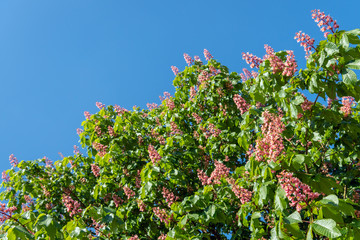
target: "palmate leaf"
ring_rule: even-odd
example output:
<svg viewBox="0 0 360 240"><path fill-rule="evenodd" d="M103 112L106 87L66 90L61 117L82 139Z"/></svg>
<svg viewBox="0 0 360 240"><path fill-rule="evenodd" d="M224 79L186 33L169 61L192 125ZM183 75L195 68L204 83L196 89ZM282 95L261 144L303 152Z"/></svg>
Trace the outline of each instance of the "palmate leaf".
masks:
<svg viewBox="0 0 360 240"><path fill-rule="evenodd" d="M336 226L336 222L332 219L321 219L313 222L312 226L313 226L314 231L320 235L332 238L340 237L341 235L340 231L338 230Z"/></svg>

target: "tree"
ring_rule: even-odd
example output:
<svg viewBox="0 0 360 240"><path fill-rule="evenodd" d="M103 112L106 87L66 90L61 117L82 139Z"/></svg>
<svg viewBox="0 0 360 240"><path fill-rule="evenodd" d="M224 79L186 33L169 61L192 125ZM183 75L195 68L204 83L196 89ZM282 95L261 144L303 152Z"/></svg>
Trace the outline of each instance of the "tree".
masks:
<svg viewBox="0 0 360 240"><path fill-rule="evenodd" d="M131 112L118 106L106 106L98 102L99 113L92 115L85 111L86 120L82 124L85 129L78 131L82 145L87 151L87 155L76 153L52 164L47 158L20 162L12 155L10 159L13 167L2 174L4 189L0 197L8 203L0 205L2 239L228 239L360 239L360 233L360 140L360 120L359 111L360 83L353 69L360 69L360 29L339 32L337 22L317 9L312 15L327 38L314 47L314 40L304 33L298 32L295 37L305 49L307 58L306 68L298 71L293 51L276 52L269 46L265 46L266 55L262 58L243 52L243 58L257 71L231 72L217 61L205 50L206 65L196 56L194 61L189 55L183 54L188 65L182 73L173 65L175 96L165 93L160 106L151 103L148 110L134 108ZM309 101L304 94L316 96L314 101ZM326 107L319 103L321 99L328 102Z"/></svg>

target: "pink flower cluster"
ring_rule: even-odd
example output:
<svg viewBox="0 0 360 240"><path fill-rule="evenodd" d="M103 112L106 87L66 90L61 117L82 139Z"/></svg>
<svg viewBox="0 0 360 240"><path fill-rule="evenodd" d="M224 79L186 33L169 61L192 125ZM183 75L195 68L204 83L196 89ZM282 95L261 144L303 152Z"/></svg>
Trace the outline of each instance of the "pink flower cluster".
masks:
<svg viewBox="0 0 360 240"><path fill-rule="evenodd" d="M100 167L95 164L91 164L91 169L95 177L99 177L100 175Z"/></svg>
<svg viewBox="0 0 360 240"><path fill-rule="evenodd" d="M152 129L151 134L152 137L158 140L160 144L164 145L166 142L165 138L159 134L159 133L154 130L156 129Z"/></svg>
<svg viewBox="0 0 360 240"><path fill-rule="evenodd" d="M98 151L97 155L98 154L101 158L102 157L106 154L107 150L107 146L103 145L102 144L97 142L93 142L92 145L94 149Z"/></svg>
<svg viewBox="0 0 360 240"><path fill-rule="evenodd" d="M232 190L237 197L239 198L241 203L243 204L247 202L250 202L252 197L252 192L250 190L240 187L236 184L234 179L230 178L227 178L228 183L231 185L232 185Z"/></svg>
<svg viewBox="0 0 360 240"><path fill-rule="evenodd" d="M96 102L96 105L100 110L105 107L105 104L103 104L100 102Z"/></svg>
<svg viewBox="0 0 360 240"><path fill-rule="evenodd" d="M169 207L171 207L171 206L175 201L179 200L179 197L174 195L175 194L169 191L169 190L164 187L163 186L162 193L162 194L168 204Z"/></svg>
<svg viewBox="0 0 360 240"><path fill-rule="evenodd" d="M72 199L71 197L64 194L62 196L62 201L64 205L67 209L67 213L68 211L70 216L71 217L82 212L81 206L79 202Z"/></svg>
<svg viewBox="0 0 360 240"><path fill-rule="evenodd" d="M112 126L109 125L108 128L108 132L111 137L115 137L116 135Z"/></svg>
<svg viewBox="0 0 360 240"><path fill-rule="evenodd" d="M117 105L114 105L115 112L120 116L122 114L126 112L128 112L128 110L124 108Z"/></svg>
<svg viewBox="0 0 360 240"><path fill-rule="evenodd" d="M148 147L148 152L151 160L153 164L154 165L161 160L161 157L154 147L153 145L152 147L151 143Z"/></svg>
<svg viewBox="0 0 360 240"><path fill-rule="evenodd" d="M192 101L195 97L197 92L194 86L193 86L191 87L190 88L190 101Z"/></svg>
<svg viewBox="0 0 360 240"><path fill-rule="evenodd" d="M197 113L193 112L192 115L194 118L197 124L199 124L202 120L202 119Z"/></svg>
<svg viewBox="0 0 360 240"><path fill-rule="evenodd" d="M74 148L73 153L75 154L79 154L80 153L79 148L77 145L74 145L73 148Z"/></svg>
<svg viewBox="0 0 360 240"><path fill-rule="evenodd" d="M288 55L287 54L287 59L284 65L284 69L282 74L289 77L293 76L297 70L297 64L295 60L295 57L293 51L287 51Z"/></svg>
<svg viewBox="0 0 360 240"><path fill-rule="evenodd" d="M135 192L128 187L126 186L123 187L124 192L128 199L129 199L135 196Z"/></svg>
<svg viewBox="0 0 360 240"><path fill-rule="evenodd" d="M164 91L163 96L159 96L160 101L162 101L171 97L171 94L169 92L165 92Z"/></svg>
<svg viewBox="0 0 360 240"><path fill-rule="evenodd" d="M296 42L301 42L300 45L301 46L303 46L306 53L306 57L307 57L313 53L310 51L312 48L315 49L314 46L315 39L310 38L310 36L304 33L301 32L303 31L300 31L296 33L294 39L298 41Z"/></svg>
<svg viewBox="0 0 360 240"><path fill-rule="evenodd" d="M269 163L271 161L276 161L276 159L284 149L283 140L281 134L285 129L285 124L281 121L282 117L281 113L277 115L269 113L266 109L262 115L264 122L261 129L262 130L263 138L256 140L256 144L254 152L255 153L255 157L257 161L262 161L267 158Z"/></svg>
<svg viewBox="0 0 360 240"><path fill-rule="evenodd" d="M174 101L169 98L165 100L166 106L171 110L173 110L175 108L175 104Z"/></svg>
<svg viewBox="0 0 360 240"><path fill-rule="evenodd" d="M171 68L175 76L179 73L179 69L175 66L171 66Z"/></svg>
<svg viewBox="0 0 360 240"><path fill-rule="evenodd" d="M301 105L301 107L304 112L308 110L312 110L311 109L313 105L313 102L309 101L302 93L302 95L304 99L304 101Z"/></svg>
<svg viewBox="0 0 360 240"><path fill-rule="evenodd" d="M158 107L158 104L154 103L147 103L146 105L150 111L151 110L154 109Z"/></svg>
<svg viewBox="0 0 360 240"><path fill-rule="evenodd" d="M316 9L315 9L311 11L312 13L312 18L319 24L317 24L321 31L324 32L324 36L326 39L329 33L330 35L330 32L326 32L324 31L330 30L333 34L339 27L335 19L334 21L331 16L330 18L330 15L325 15L324 12L320 12L320 10Z"/></svg>
<svg viewBox="0 0 360 240"><path fill-rule="evenodd" d="M85 110L84 115L86 119L86 120L90 120L91 115L87 110L86 112Z"/></svg>
<svg viewBox="0 0 360 240"><path fill-rule="evenodd" d="M248 111L248 110L250 106L250 104L246 103L245 99L240 96L239 94L235 94L233 97L233 101L234 101L238 109L240 110L241 114L243 114Z"/></svg>
<svg viewBox="0 0 360 240"><path fill-rule="evenodd" d="M343 105L340 109L344 114L345 119L347 117L351 114L351 108L354 102L354 98L351 96L347 96L342 98L342 103Z"/></svg>
<svg viewBox="0 0 360 240"><path fill-rule="evenodd" d="M287 198L289 199L291 208L296 206L296 209L299 213L303 207L299 204L303 202L309 203L308 202L319 197L320 193L314 192L312 192L311 188L306 184L302 183L298 178L294 177L292 173L287 172L284 170L278 175L277 176L281 186L281 188L285 190Z"/></svg>
<svg viewBox="0 0 360 240"><path fill-rule="evenodd" d="M198 177L202 183L202 185L219 184L222 177L226 177L229 175L230 169L220 162L215 160L214 165L215 163L215 168L214 170L209 177L205 174L203 170L197 170L198 176Z"/></svg>
<svg viewBox="0 0 360 240"><path fill-rule="evenodd" d="M5 183L6 182L10 181L10 177L9 176L6 172L7 171L3 171L2 174L2 179Z"/></svg>
<svg viewBox="0 0 360 240"><path fill-rule="evenodd" d="M11 154L9 157L10 165L11 163L12 167L16 167L18 164L19 163L17 159L14 155L15 154Z"/></svg>
<svg viewBox="0 0 360 240"><path fill-rule="evenodd" d="M112 193L112 198L114 202L116 207L117 207L124 202L123 199L120 199L122 198L114 193L113 195Z"/></svg>
<svg viewBox="0 0 360 240"><path fill-rule="evenodd" d="M221 130L217 128L214 124L210 123L209 125L208 123L208 127L209 131L213 137L218 137L220 135L221 131Z"/></svg>
<svg viewBox="0 0 360 240"><path fill-rule="evenodd" d="M141 170L139 170L141 169L137 170L137 175L135 177L135 184L136 188L141 188L141 177L140 173L141 175Z"/></svg>
<svg viewBox="0 0 360 240"><path fill-rule="evenodd" d="M158 240L165 240L167 236L166 234L161 234L158 238Z"/></svg>
<svg viewBox="0 0 360 240"><path fill-rule="evenodd" d="M97 127L96 125L94 129L98 136L101 136L103 134L101 130L101 127L97 125Z"/></svg>
<svg viewBox="0 0 360 240"><path fill-rule="evenodd" d="M178 127L176 123L174 122L170 122L171 133L169 134L176 135L182 135L183 133Z"/></svg>
<svg viewBox="0 0 360 240"><path fill-rule="evenodd" d="M144 212L146 210L146 206L144 202L142 201L144 200L137 200L139 211Z"/></svg>
<svg viewBox="0 0 360 240"><path fill-rule="evenodd" d="M11 218L14 211L18 210L17 209L15 206L8 208L6 206L6 204L2 203L0 203L0 222L1 224L5 222L7 220Z"/></svg>
<svg viewBox="0 0 360 240"><path fill-rule="evenodd" d="M78 135L79 135L84 131L82 129L78 128L77 127L77 131L76 129Z"/></svg>
<svg viewBox="0 0 360 240"><path fill-rule="evenodd" d="M196 62L202 63L202 62L199 56L194 56L195 63Z"/></svg>
<svg viewBox="0 0 360 240"><path fill-rule="evenodd" d="M193 60L188 54L184 53L183 55L185 60L189 67L194 61Z"/></svg>
<svg viewBox="0 0 360 240"><path fill-rule="evenodd" d="M201 84L206 84L206 83L210 78L210 76L208 72L204 70L198 75L198 79Z"/></svg>
<svg viewBox="0 0 360 240"><path fill-rule="evenodd" d="M127 239L128 240L139 240L139 239L138 235L134 235L136 236L133 236Z"/></svg>
<svg viewBox="0 0 360 240"><path fill-rule="evenodd" d="M158 207L153 207L152 209L155 215L159 218L161 222L166 222L164 223L168 224L170 219L169 218L169 217L166 212L165 209L161 209Z"/></svg>
<svg viewBox="0 0 360 240"><path fill-rule="evenodd" d="M48 158L45 156L43 158L45 161L45 165L46 163L45 167L48 167L46 168L51 167L52 167L53 162Z"/></svg>
<svg viewBox="0 0 360 240"><path fill-rule="evenodd" d="M213 58L213 57L207 49L204 49L204 55L206 60L208 61Z"/></svg>
<svg viewBox="0 0 360 240"><path fill-rule="evenodd" d="M257 67L255 68L259 68L259 66L263 61L262 59L254 55L247 52L248 53L242 53L242 57L247 63L248 65L249 63L251 68Z"/></svg>
<svg viewBox="0 0 360 240"><path fill-rule="evenodd" d="M285 66L282 60L277 56L276 56L274 51L273 48L267 45L264 45L267 55L265 55L264 59L266 59L270 61L270 65L273 69L273 74L275 74L278 72L282 72Z"/></svg>

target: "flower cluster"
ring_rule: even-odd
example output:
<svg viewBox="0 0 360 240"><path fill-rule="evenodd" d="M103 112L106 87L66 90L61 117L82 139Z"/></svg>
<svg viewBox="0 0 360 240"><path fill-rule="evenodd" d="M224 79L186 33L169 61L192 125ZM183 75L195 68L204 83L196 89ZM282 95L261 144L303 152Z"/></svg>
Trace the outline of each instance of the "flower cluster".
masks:
<svg viewBox="0 0 360 240"><path fill-rule="evenodd" d="M320 12L320 10L316 9L315 9L311 11L312 13L312 17L315 21L322 32L324 32L324 37L327 38L328 34L330 34L330 32L326 32L324 31L330 30L333 34L339 27L335 19L334 21L331 16L330 18L330 15L325 15L324 12Z"/></svg>
<svg viewBox="0 0 360 240"><path fill-rule="evenodd" d="M99 177L100 175L100 167L95 164L91 164L91 169L95 177Z"/></svg>
<svg viewBox="0 0 360 240"><path fill-rule="evenodd" d="M259 68L259 66L263 61L262 59L254 55L247 52L248 53L242 53L242 58L247 62L245 63L250 64L251 69L252 68L257 67L255 68Z"/></svg>
<svg viewBox="0 0 360 240"><path fill-rule="evenodd" d="M281 113L277 115L269 113L266 109L262 114L263 119L264 122L261 129L263 137L257 140L256 139L256 144L254 152L255 153L255 157L257 161L262 161L268 158L268 162L272 161L276 161L276 159L284 149L281 133L285 130L285 124L281 121L282 117Z"/></svg>
<svg viewBox="0 0 360 240"><path fill-rule="evenodd" d="M71 217L77 214L82 212L81 206L79 202L72 199L71 197L64 194L62 196L62 201L64 205L67 209L67 213L68 211L70 216Z"/></svg>
<svg viewBox="0 0 360 240"><path fill-rule="evenodd" d="M310 110L311 110L312 106L313 106L313 102L309 101L305 96L305 95L302 94L302 95L304 99L304 101L301 105L301 107L304 112Z"/></svg>
<svg viewBox="0 0 360 240"><path fill-rule="evenodd" d="M161 209L158 207L153 207L152 209L155 215L159 218L161 222L166 222L164 223L168 224L170 219L169 218L169 217L166 212L165 209Z"/></svg>
<svg viewBox="0 0 360 240"><path fill-rule="evenodd" d="M175 66L171 66L171 68L175 76L179 73L179 69Z"/></svg>
<svg viewBox="0 0 360 240"><path fill-rule="evenodd" d="M287 198L289 199L291 208L292 207L296 207L296 210L299 211L303 208L300 203L305 202L307 203L314 199L318 198L320 195L320 193L314 192L311 189L308 185L301 182L298 178L294 177L292 173L287 172L284 170L278 175L277 176L281 186L281 188L285 190Z"/></svg>
<svg viewBox="0 0 360 240"><path fill-rule="evenodd" d="M116 207L117 207L124 202L122 198L116 194L114 194L116 193L112 194L113 203L114 202Z"/></svg>
<svg viewBox="0 0 360 240"><path fill-rule="evenodd" d="M149 156L151 160L154 165L159 161L161 160L161 157L154 147L153 145L152 147L151 143L148 147L148 150Z"/></svg>
<svg viewBox="0 0 360 240"><path fill-rule="evenodd" d="M116 135L112 126L109 125L108 128L108 132L111 137L115 137Z"/></svg>
<svg viewBox="0 0 360 240"><path fill-rule="evenodd" d="M197 113L193 112L192 115L194 118L197 124L199 124L202 120L202 119Z"/></svg>
<svg viewBox="0 0 360 240"><path fill-rule="evenodd" d="M194 56L195 63L196 62L202 63L202 62L199 56Z"/></svg>
<svg viewBox="0 0 360 240"><path fill-rule="evenodd" d="M276 56L274 51L273 48L267 45L264 46L266 51L267 55L265 55L264 59L266 59L270 61L270 66L271 66L273 70L273 74L275 74L278 72L282 72L285 66L282 60L277 56Z"/></svg>
<svg viewBox="0 0 360 240"><path fill-rule="evenodd" d="M6 182L10 181L10 177L9 176L6 172L7 171L3 171L2 174L2 179L5 183Z"/></svg>
<svg viewBox="0 0 360 240"><path fill-rule="evenodd" d="M213 58L213 57L207 49L204 49L204 55L206 60L208 61Z"/></svg>
<svg viewBox="0 0 360 240"><path fill-rule="evenodd" d="M230 178L227 178L227 182L232 186L232 190L236 196L240 199L241 204L243 204L247 202L250 202L252 197L252 192L249 190L241 187L236 184L234 179Z"/></svg>
<svg viewBox="0 0 360 240"><path fill-rule="evenodd" d="M135 184L136 188L141 188L141 177L140 173L141 175L141 170L137 170L137 175L135 177Z"/></svg>
<svg viewBox="0 0 360 240"><path fill-rule="evenodd" d="M54 167L52 165L53 163L50 159L45 156L43 158L45 161L45 167L49 168L47 167Z"/></svg>
<svg viewBox="0 0 360 240"><path fill-rule="evenodd" d="M158 238L158 240L165 240L167 236L166 234L161 234Z"/></svg>
<svg viewBox="0 0 360 240"><path fill-rule="evenodd" d="M11 154L9 157L10 165L11 163L12 167L16 167L18 164L19 163L17 159L14 155L15 154Z"/></svg>
<svg viewBox="0 0 360 240"><path fill-rule="evenodd" d="M174 193L170 192L167 188L163 187L162 192L162 194L168 204L168 205L170 208L172 204L179 199L179 197L174 195Z"/></svg>
<svg viewBox="0 0 360 240"><path fill-rule="evenodd" d="M169 92L165 92L164 91L163 96L159 96L160 101L162 101L171 97L171 94Z"/></svg>
<svg viewBox="0 0 360 240"><path fill-rule="evenodd" d="M282 75L290 77L293 76L297 70L297 64L295 60L295 57L293 51L287 51L288 55L287 56L286 62L285 62L283 71Z"/></svg>
<svg viewBox="0 0 360 240"><path fill-rule="evenodd" d="M164 145L166 142L165 138L157 132L156 133L155 129L152 129L151 134L152 137L158 140L160 144Z"/></svg>
<svg viewBox="0 0 360 240"><path fill-rule="evenodd" d="M77 130L76 130L78 135L80 135L83 131L83 129L77 128Z"/></svg>
<svg viewBox="0 0 360 240"><path fill-rule="evenodd" d="M194 61L193 60L188 54L184 53L183 55L185 60L189 67Z"/></svg>
<svg viewBox="0 0 360 240"><path fill-rule="evenodd" d="M79 154L80 153L79 148L77 145L74 145L73 148L74 149L73 152L75 154Z"/></svg>
<svg viewBox="0 0 360 240"><path fill-rule="evenodd" d="M210 76L208 72L204 70L198 75L198 79L201 84L206 84L206 83L210 78Z"/></svg>
<svg viewBox="0 0 360 240"><path fill-rule="evenodd" d="M135 235L131 237L126 240L139 240L139 239L138 235Z"/></svg>
<svg viewBox="0 0 360 240"><path fill-rule="evenodd" d="M128 110L115 104L114 107L114 108L116 112L119 116L124 113L127 112L128 112Z"/></svg>
<svg viewBox="0 0 360 240"><path fill-rule="evenodd" d="M103 145L102 144L97 142L93 142L92 145L94 149L98 151L97 155L98 154L101 158L102 157L106 154L107 150L107 146Z"/></svg>
<svg viewBox="0 0 360 240"><path fill-rule="evenodd" d="M7 220L11 218L14 211L18 210L17 209L15 206L8 208L6 206L6 204L2 203L0 203L0 222L1 224L5 222Z"/></svg>
<svg viewBox="0 0 360 240"><path fill-rule="evenodd" d="M100 102L96 102L96 105L100 110L105 107L105 104L104 104Z"/></svg>
<svg viewBox="0 0 360 240"><path fill-rule="evenodd" d="M183 133L178 127L176 123L174 122L170 122L171 133L169 134L176 135L182 135Z"/></svg>
<svg viewBox="0 0 360 240"><path fill-rule="evenodd" d="M243 114L248 111L248 110L250 106L250 104L246 103L245 99L240 96L239 94L235 94L233 97L233 101L234 101L238 109L240 110L241 114Z"/></svg>
<svg viewBox="0 0 360 240"><path fill-rule="evenodd" d="M85 110L84 115L87 120L90 120L91 114L87 111L86 112Z"/></svg>
<svg viewBox="0 0 360 240"><path fill-rule="evenodd" d="M294 39L298 41L296 42L301 42L300 45L301 46L303 46L306 53L306 57L308 57L313 52L309 51L313 48L315 50L314 45L315 40L311 38L310 37L310 36L304 33L301 32L303 31L300 31L296 33Z"/></svg>
<svg viewBox="0 0 360 240"><path fill-rule="evenodd" d="M213 137L218 137L220 135L221 131L221 130L217 128L214 124L211 123L208 125L209 131Z"/></svg>
<svg viewBox="0 0 360 240"><path fill-rule="evenodd" d="M135 192L128 187L126 186L123 187L124 192L128 199L129 199L135 196Z"/></svg>
<svg viewBox="0 0 360 240"><path fill-rule="evenodd" d="M347 96L342 98L342 105L343 105L340 109L344 114L345 119L347 117L351 114L351 108L354 102L354 98L350 96Z"/></svg>
<svg viewBox="0 0 360 240"><path fill-rule="evenodd" d="M150 111L151 110L154 109L158 107L158 104L154 103L147 103L146 105Z"/></svg>
<svg viewBox="0 0 360 240"><path fill-rule="evenodd" d="M173 110L175 108L175 104L174 101L168 98L168 99L165 100L166 106L171 110Z"/></svg>
<svg viewBox="0 0 360 240"><path fill-rule="evenodd" d="M146 206L144 202L142 201L144 200L137 200L137 204L138 204L139 211L144 212L146 210Z"/></svg>
<svg viewBox="0 0 360 240"><path fill-rule="evenodd" d="M190 101L191 101L195 98L197 90L196 92L196 90L194 86L193 86L191 87L190 88Z"/></svg>
<svg viewBox="0 0 360 240"><path fill-rule="evenodd" d="M215 169L214 170L209 177L205 174L203 170L197 170L198 176L198 177L202 183L202 185L219 184L222 177L226 177L228 176L230 172L230 168L226 167L223 163L220 162L215 160L214 165L215 165Z"/></svg>

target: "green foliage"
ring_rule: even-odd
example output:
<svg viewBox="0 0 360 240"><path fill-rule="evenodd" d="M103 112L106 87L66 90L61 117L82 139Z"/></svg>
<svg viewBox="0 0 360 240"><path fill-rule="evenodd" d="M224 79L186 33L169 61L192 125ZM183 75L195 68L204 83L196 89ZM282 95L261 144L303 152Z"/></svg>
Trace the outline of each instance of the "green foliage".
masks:
<svg viewBox="0 0 360 240"><path fill-rule="evenodd" d="M87 151L86 155L76 154L55 162L53 166L45 166L45 159L23 161L6 172L11 180L1 183L6 190L1 193L1 199L8 201L8 207L16 206L17 210L2 226L2 239L90 239L128 239L137 235L139 239L157 239L162 236L167 239L225 239L229 236L234 239L360 239L359 202L360 150L360 126L359 105L353 104L348 115L343 104L337 97L352 96L357 102L360 97L360 83L353 69L360 70L360 29L349 31L338 31L319 43L315 52L307 59L307 68L300 70L297 75L285 76L279 72L274 72L269 59L264 60L260 65L257 76L243 81L237 73L232 72L212 58L205 64L199 61L177 74L174 80L176 91L174 97L166 97L159 106L151 110L142 110L138 108L128 111L112 106L105 107L82 123L84 130L80 135L81 144ZM297 193L290 195L286 184L291 185L295 182L285 182L285 173L303 185L296 185ZM273 134L278 130L265 131L266 126L274 124L278 119L284 127L279 135ZM234 100L234 95L240 95L247 105L247 109L242 114ZM276 141L282 149L275 159L270 157L271 147ZM305 90L314 95L316 100L312 103L302 94ZM288 52L280 52L275 55L285 62ZM333 100L329 106L323 106L318 100L326 101L328 96ZM304 191L307 185L316 196L312 197ZM198 79L206 73L210 75L204 82ZM297 194L303 194L304 198L296 202ZM204 182L202 176L211 180ZM33 202L26 201L29 195Z"/></svg>

